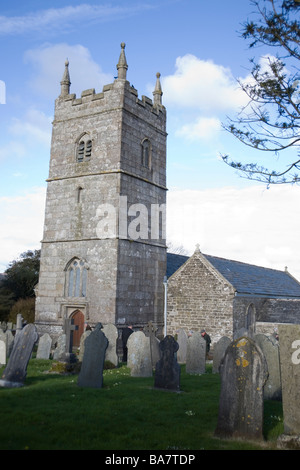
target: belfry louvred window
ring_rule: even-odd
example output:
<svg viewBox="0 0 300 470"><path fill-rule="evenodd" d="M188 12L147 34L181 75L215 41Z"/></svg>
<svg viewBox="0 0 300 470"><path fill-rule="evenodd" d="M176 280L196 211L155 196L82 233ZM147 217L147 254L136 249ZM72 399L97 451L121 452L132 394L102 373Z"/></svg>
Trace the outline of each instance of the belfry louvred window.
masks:
<svg viewBox="0 0 300 470"><path fill-rule="evenodd" d="M76 158L78 163L90 160L92 151L92 141L88 138L85 135L79 142L77 148L77 154Z"/></svg>

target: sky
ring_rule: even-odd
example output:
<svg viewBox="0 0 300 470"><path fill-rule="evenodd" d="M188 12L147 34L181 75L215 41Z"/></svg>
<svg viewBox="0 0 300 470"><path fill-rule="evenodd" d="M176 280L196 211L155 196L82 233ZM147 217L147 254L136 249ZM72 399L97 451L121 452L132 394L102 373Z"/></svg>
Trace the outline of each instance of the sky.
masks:
<svg viewBox="0 0 300 470"><path fill-rule="evenodd" d="M221 127L228 117L234 117L245 101L236 79L249 80L250 60L254 53L240 34L242 23L254 15L250 0L204 0L43 0L11 0L0 4L0 217L0 273L23 252L40 248L43 234L45 199L50 154L51 132L55 100L60 93L60 85L66 57L70 62L71 92L80 97L82 90L93 88L100 93L104 85L113 82L122 42L126 43L125 51L128 64L127 80L138 90L139 97L145 95L152 98L157 72L161 72L162 100L167 110L167 240L174 248L183 247L185 254L192 254L198 243L203 253L281 270L286 268L300 281L300 257L298 240L300 231L300 187L287 185L267 186L242 178L221 160L220 154L229 154L235 159L250 162L268 163L264 155L241 144ZM274 50L261 49L255 52L258 60L274 54Z"/></svg>

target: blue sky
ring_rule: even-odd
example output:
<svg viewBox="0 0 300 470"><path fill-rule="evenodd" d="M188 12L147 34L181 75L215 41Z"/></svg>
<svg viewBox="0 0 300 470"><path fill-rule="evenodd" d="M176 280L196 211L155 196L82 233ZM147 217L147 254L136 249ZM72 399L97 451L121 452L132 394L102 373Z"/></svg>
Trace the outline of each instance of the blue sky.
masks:
<svg viewBox="0 0 300 470"><path fill-rule="evenodd" d="M79 96L84 89L93 88L99 93L104 85L114 80L121 42L126 42L126 56L129 67L127 77L140 95L152 96L156 73L160 71L163 91L163 104L167 107L168 158L168 189L167 230L169 242L174 246L183 246L189 254L199 242L202 252L281 269L288 265L290 273L300 277L300 256L297 250L299 229L299 187L276 187L269 189L241 178L221 161L219 153L228 153L240 160L265 162L264 156L237 143L234 138L220 128L228 115L233 117L246 100L237 88L236 78L246 79L249 73L249 60L254 53L249 51L247 42L240 37L241 25L254 10L249 0L216 0L212 2L201 0L99 0L58 0L54 1L12 0L1 3L0 16L0 79L5 85L5 104L0 104L0 213L1 217L0 248L0 272L23 251L41 247L46 183L50 152L51 126L55 99L59 94L65 59L70 61L71 91ZM261 49L255 54L267 55L275 52Z"/></svg>

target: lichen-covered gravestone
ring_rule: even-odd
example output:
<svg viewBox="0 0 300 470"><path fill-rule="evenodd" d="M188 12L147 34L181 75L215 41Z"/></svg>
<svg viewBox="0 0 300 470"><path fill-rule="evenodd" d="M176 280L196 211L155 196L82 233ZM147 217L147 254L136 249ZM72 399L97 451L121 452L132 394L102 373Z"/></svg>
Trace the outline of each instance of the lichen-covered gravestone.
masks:
<svg viewBox="0 0 300 470"><path fill-rule="evenodd" d="M108 343L108 341L102 330L102 324L98 323L95 328L85 340L85 347L83 359L77 383L79 387L102 388L103 382L103 370L106 350Z"/></svg>
<svg viewBox="0 0 300 470"><path fill-rule="evenodd" d="M27 374L27 367L35 344L38 340L38 335L37 330L34 324L29 324L19 331L15 338L13 349L6 367L2 375L0 382L0 386L5 387L19 387L23 385Z"/></svg>
<svg viewBox="0 0 300 470"><path fill-rule="evenodd" d="M241 337L230 344L220 365L221 385L218 421L215 436L223 438L233 438L262 439L263 415L263 388L268 375L266 362L262 352L252 339L245 337Z"/></svg>
<svg viewBox="0 0 300 470"><path fill-rule="evenodd" d="M300 449L300 412L299 401L300 379L300 325L279 325L278 330L279 334L280 360L282 387L282 396L284 427L284 434L279 437L278 443L280 447L294 449Z"/></svg>
<svg viewBox="0 0 300 470"><path fill-rule="evenodd" d="M176 359L175 354L178 350L179 346L175 339L171 335L167 335L160 343L161 359L157 362L156 366L155 375L155 382L154 384L155 388L168 389L168 390L179 391L180 389L180 367Z"/></svg>
<svg viewBox="0 0 300 470"><path fill-rule="evenodd" d="M281 400L282 396L281 385L280 360L279 359L279 346L278 342L275 338L274 341L269 337L263 334L257 334L253 337L256 343L260 348L265 356L268 367L268 371L269 375L264 388L264 398L274 400Z"/></svg>

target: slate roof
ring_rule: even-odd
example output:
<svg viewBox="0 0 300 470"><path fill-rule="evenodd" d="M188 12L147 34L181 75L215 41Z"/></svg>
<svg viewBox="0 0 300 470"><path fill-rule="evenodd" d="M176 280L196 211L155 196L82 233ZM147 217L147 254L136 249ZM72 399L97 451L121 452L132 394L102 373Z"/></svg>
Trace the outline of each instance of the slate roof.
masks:
<svg viewBox="0 0 300 470"><path fill-rule="evenodd" d="M238 295L252 295L279 298L300 298L300 283L285 271L281 271L252 265L245 263L212 256L203 254L203 255L213 266L236 290ZM167 277L170 277L184 263L189 259L189 257L170 253L167 253Z"/></svg>

